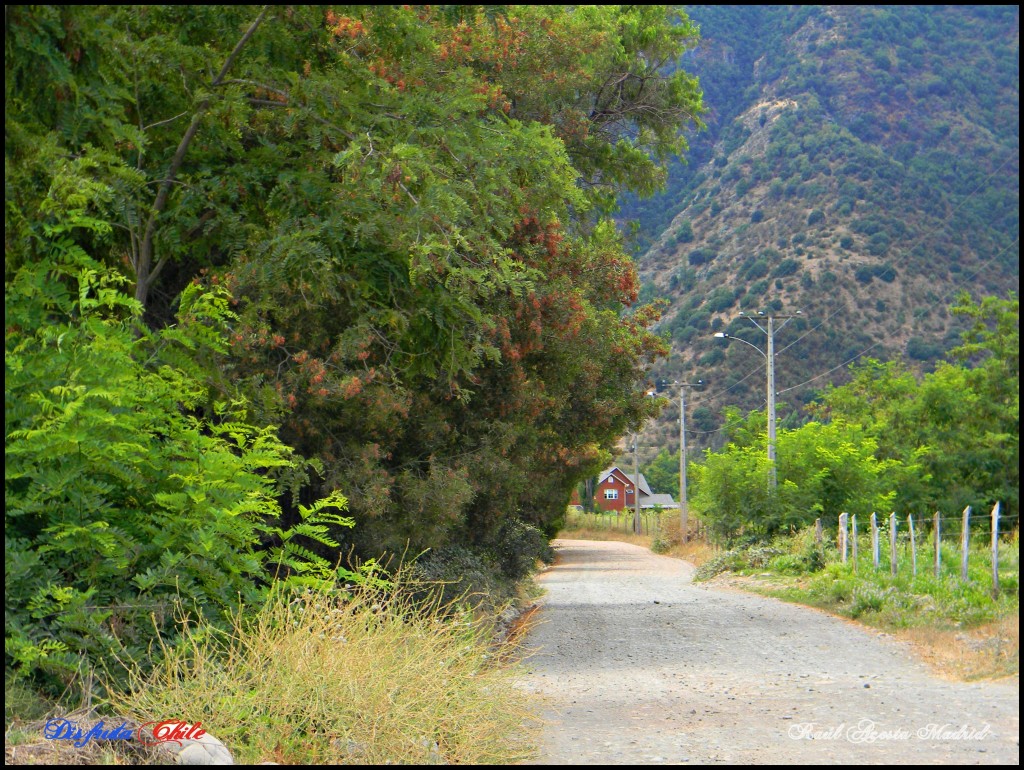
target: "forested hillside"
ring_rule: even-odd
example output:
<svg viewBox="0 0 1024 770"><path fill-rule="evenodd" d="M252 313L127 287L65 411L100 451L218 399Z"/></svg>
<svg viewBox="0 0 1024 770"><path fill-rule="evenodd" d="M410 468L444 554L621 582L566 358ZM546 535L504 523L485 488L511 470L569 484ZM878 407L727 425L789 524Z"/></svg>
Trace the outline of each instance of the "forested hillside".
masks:
<svg viewBox="0 0 1024 770"><path fill-rule="evenodd" d="M642 389L646 368L665 348L650 328L658 314L636 304L640 281L611 213L616 194L653 192L704 112L699 87L676 63L698 40L686 17L660 6L347 6L10 6L5 9L5 417L6 667L59 694L95 661L142 656L156 628L169 631L181 606L215 620L261 598L277 580L310 586L358 578L353 569L417 557L422 576L461 580L454 590L493 589L495 602L544 555L576 482L602 467L619 435L656 410Z"/></svg>
<svg viewBox="0 0 1024 770"><path fill-rule="evenodd" d="M849 363L871 358L905 361L925 372L960 340L961 322L947 311L959 291L1004 297L1019 286L1019 8L1010 6L690 6L686 10L701 31L701 45L681 59L681 66L699 76L708 108L707 131L694 136L688 163L671 166L666 192L647 201L625 201L621 215L639 223L637 248L644 298L664 298L669 305L657 330L671 340L672 355L653 369L652 380L708 383L688 396L693 447L722 446L723 407L765 408L765 360L744 344L712 337L718 331L738 336L765 350L766 338L739 312L803 313L776 336L776 386L783 425L808 419L802 408L828 385L847 381ZM643 433L640 450L648 457L662 447L678 447L677 408Z"/></svg>

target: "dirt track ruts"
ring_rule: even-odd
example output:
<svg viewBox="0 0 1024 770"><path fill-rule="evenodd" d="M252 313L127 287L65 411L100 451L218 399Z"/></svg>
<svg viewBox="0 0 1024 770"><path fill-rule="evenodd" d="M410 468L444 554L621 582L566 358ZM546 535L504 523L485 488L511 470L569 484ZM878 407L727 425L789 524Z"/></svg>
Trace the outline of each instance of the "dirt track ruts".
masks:
<svg viewBox="0 0 1024 770"><path fill-rule="evenodd" d="M912 657L907 647L886 635L812 609L746 593L693 584L693 565L622 542L557 540L557 562L539 577L546 592L525 645L531 652L521 686L543 697L546 723L537 764L1019 764L1019 681L960 683L940 679Z"/></svg>

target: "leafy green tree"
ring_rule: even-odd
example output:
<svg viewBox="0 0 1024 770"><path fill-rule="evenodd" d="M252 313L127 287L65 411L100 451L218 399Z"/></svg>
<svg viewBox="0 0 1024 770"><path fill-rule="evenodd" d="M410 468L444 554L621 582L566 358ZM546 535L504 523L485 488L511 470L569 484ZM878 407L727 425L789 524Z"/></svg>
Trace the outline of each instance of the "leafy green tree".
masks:
<svg viewBox="0 0 1024 770"><path fill-rule="evenodd" d="M1019 506L1019 306L1015 294L1006 299L989 297L976 304L963 294L951 311L972 321L961 344L949 352L950 357L970 365L940 362L934 372L919 377L901 364L869 361L855 368L850 384L829 390L813 410L818 416L857 422L877 441L879 458L899 460L906 465L920 463L923 473L916 481L909 473L899 488L897 503L901 510L926 515L936 511L957 512L969 504L979 508L1001 501L1008 518L1016 517Z"/></svg>
<svg viewBox="0 0 1024 770"><path fill-rule="evenodd" d="M664 6L203 6L73 6L11 9L6 30L9 269L46 259L37 244L48 217L41 205L66 207L82 185L98 186L85 214L114 228L103 240L80 228L68 237L110 265L123 265L152 328L174 323L175 298L193 281L229 289L236 315L228 324L230 355L212 362L213 389L243 388L251 424L279 427L282 441L322 467L303 498L343 490L361 524L344 542L365 557L466 543L488 549L520 531L510 518L551 532L574 484L598 469L618 435L652 411L639 392L643 366L665 348L648 330L658 311L636 307L638 280L621 238L607 215L617 191L651 192L664 180L664 164L686 146L680 128L700 125L701 95L694 79L672 65L697 39L685 15ZM300 524L300 510L285 501L283 526Z"/></svg>
<svg viewBox="0 0 1024 770"><path fill-rule="evenodd" d="M105 228L83 216L51 230L50 260L21 266L5 291L5 668L32 678L55 694L78 685L84 670L145 658L154 628L168 639L184 614L198 613L216 622L243 604L258 603L265 588L278 578L301 584L327 584L352 575L310 552L309 544L337 545L333 535L353 521L328 510L346 505L340 494L301 509L301 522L284 530L278 496L304 479L305 468L271 429L248 424L243 400L224 398L210 380L209 360L225 353L224 326L231 318L227 294L190 288L181 297L177 324L157 333L144 332L138 324L139 304L120 292L125 279L87 256L67 235L74 227L87 226L102 238Z"/></svg>
<svg viewBox="0 0 1024 770"><path fill-rule="evenodd" d="M879 461L875 456L875 443L860 427L837 422L826 424L811 422L792 430L779 430L777 437L777 486L773 489L768 486L769 468L763 433L757 443L731 443L719 452L708 452L695 477L695 503L714 538L724 542L746 539L760 540L800 529L820 518L828 525L834 524L841 512L869 513L876 510L888 510L895 496L896 480L902 476L898 461Z"/></svg>
<svg viewBox="0 0 1024 770"><path fill-rule="evenodd" d="M671 454L663 447L652 461L641 469L643 474L653 489L658 492L671 494L675 500L679 500L680 479L679 474L679 451Z"/></svg>

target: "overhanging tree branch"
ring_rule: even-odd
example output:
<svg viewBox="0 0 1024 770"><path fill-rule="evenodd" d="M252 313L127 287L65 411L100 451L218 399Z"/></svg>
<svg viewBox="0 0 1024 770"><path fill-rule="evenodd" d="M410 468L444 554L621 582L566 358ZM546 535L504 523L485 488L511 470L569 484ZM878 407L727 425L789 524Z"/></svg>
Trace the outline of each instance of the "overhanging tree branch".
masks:
<svg viewBox="0 0 1024 770"><path fill-rule="evenodd" d="M210 104L210 97L206 97L199 105L171 160L167 173L160 184L139 248L136 267L136 286L135 297L141 304L145 305L150 286L162 268L167 258L163 258L156 266L152 268L154 243L157 221L166 207L170 191L191 142L197 133L203 117ZM219 73L211 82L211 87L216 87L220 85L243 48L263 21L270 6L264 6L257 17L238 41L226 59Z"/></svg>

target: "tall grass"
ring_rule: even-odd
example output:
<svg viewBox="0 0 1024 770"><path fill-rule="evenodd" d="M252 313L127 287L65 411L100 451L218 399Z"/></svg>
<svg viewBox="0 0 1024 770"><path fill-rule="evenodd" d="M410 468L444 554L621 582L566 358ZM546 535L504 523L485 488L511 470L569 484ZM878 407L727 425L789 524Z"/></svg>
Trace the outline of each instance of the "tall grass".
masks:
<svg viewBox="0 0 1024 770"><path fill-rule="evenodd" d="M525 692L515 687L515 666L497 664L503 650L496 649L489 622L473 619L468 610L423 598L401 585L388 589L357 587L344 598L311 592L298 597L278 596L252 617L237 616L229 634L199 624L186 629L182 643L165 651L165 659L150 675L132 674L128 688L113 696L110 706L118 713L141 722L174 718L196 721L228 746L239 763L270 761L291 764L512 764L528 758L534 721Z"/></svg>

